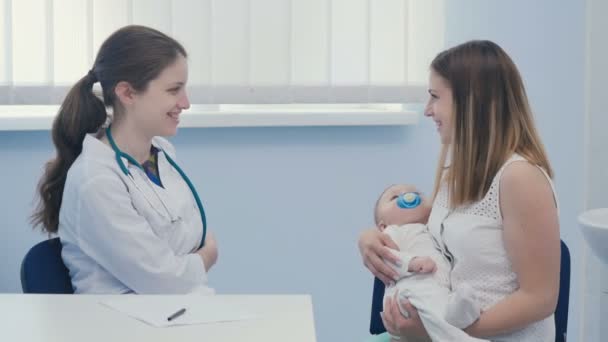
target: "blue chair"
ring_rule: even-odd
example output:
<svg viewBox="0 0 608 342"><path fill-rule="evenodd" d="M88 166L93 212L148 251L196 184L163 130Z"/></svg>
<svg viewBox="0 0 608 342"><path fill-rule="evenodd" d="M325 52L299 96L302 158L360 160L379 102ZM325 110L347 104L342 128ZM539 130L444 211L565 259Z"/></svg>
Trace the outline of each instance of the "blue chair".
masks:
<svg viewBox="0 0 608 342"><path fill-rule="evenodd" d="M59 238L53 238L41 242L32 247L27 253L24 258L21 265L21 282L23 293L66 294L70 294L74 293L68 270L62 261L61 254L62 246Z"/></svg>
<svg viewBox="0 0 608 342"><path fill-rule="evenodd" d="M566 337L568 316L570 281L570 253L566 244L561 240L561 254L560 277L560 285L557 305L554 317L556 330L556 342L566 342ZM386 331L381 319L380 315L383 305L383 299L385 288L384 284L377 278L374 278L374 284L369 332L373 335L382 334Z"/></svg>
<svg viewBox="0 0 608 342"><path fill-rule="evenodd" d="M564 241L561 241L561 257L560 284L558 301L554 317L555 318L556 334L556 342L565 342L566 340L567 327L569 304L570 277L571 269L570 252Z"/></svg>

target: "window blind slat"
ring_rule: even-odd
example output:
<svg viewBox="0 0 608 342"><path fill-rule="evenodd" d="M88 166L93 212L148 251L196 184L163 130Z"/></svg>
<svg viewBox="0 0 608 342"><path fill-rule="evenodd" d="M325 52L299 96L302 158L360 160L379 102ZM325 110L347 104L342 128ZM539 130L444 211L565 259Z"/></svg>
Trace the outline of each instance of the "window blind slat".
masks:
<svg viewBox="0 0 608 342"><path fill-rule="evenodd" d="M80 0L57 0L53 9L54 45L53 51L54 57L54 84L59 85L70 85L85 75L88 70L91 66L88 61L87 26L87 3Z"/></svg>
<svg viewBox="0 0 608 342"><path fill-rule="evenodd" d="M404 83L404 71L406 59L404 54L405 48L406 36L404 12L404 0L383 0L382 2L370 1L370 84L385 85L398 85Z"/></svg>
<svg viewBox="0 0 608 342"><path fill-rule="evenodd" d="M0 40L5 48L0 53L0 84L5 85L9 83L12 79L11 74L12 76L12 53L11 44L12 40L11 35L12 28L11 19L12 8L11 4L11 0L0 0Z"/></svg>
<svg viewBox="0 0 608 342"><path fill-rule="evenodd" d="M48 82L47 63L46 32L46 0L20 0L12 2L12 50L13 72L13 83L16 85L31 85L44 84Z"/></svg>
<svg viewBox="0 0 608 342"><path fill-rule="evenodd" d="M55 35L54 26L55 17L53 16L54 8L54 4L55 0L45 0L45 17L46 29L45 46L47 53L46 67L47 77L47 84L53 84L55 80L55 76L54 72L55 66L54 59L55 61L54 50L54 33Z"/></svg>
<svg viewBox="0 0 608 342"><path fill-rule="evenodd" d="M367 85L368 81L368 68L367 1L365 0L332 0L331 55L332 55L331 66L331 80L332 85Z"/></svg>
<svg viewBox="0 0 608 342"><path fill-rule="evenodd" d="M329 84L328 47L328 9L327 0L292 0L292 7L291 40L291 79L293 85L302 86L316 86Z"/></svg>
<svg viewBox="0 0 608 342"><path fill-rule="evenodd" d="M426 0L424 1L409 1L408 24L408 43L409 45L407 57L408 69L408 82L412 84L426 84L428 81L429 64L438 52L442 50L444 43L444 21L439 19L444 18L444 0Z"/></svg>
<svg viewBox="0 0 608 342"><path fill-rule="evenodd" d="M189 56L189 84L193 86L207 84L211 84L211 65L212 61L211 44L211 13L212 9L211 0L173 0L173 6L172 10L174 18L179 18L179 20L173 20L173 36L185 46Z"/></svg>
<svg viewBox="0 0 608 342"><path fill-rule="evenodd" d="M94 57L100 46L107 37L116 30L121 27L129 24L130 1L118 0L93 0L93 49L95 52Z"/></svg>
<svg viewBox="0 0 608 342"><path fill-rule="evenodd" d="M250 56L249 39L249 23L250 13L248 0L214 0L212 3L212 58L213 62L212 73L212 81L213 85L232 85L249 86L249 60Z"/></svg>
<svg viewBox="0 0 608 342"><path fill-rule="evenodd" d="M172 5L170 0L132 0L132 8L133 24L148 26L170 35L172 34L171 20L172 16Z"/></svg>
<svg viewBox="0 0 608 342"><path fill-rule="evenodd" d="M290 54L291 20L290 2L286 0L251 0L251 5L250 34L251 40L250 81L252 86L268 86L287 85L290 81Z"/></svg>

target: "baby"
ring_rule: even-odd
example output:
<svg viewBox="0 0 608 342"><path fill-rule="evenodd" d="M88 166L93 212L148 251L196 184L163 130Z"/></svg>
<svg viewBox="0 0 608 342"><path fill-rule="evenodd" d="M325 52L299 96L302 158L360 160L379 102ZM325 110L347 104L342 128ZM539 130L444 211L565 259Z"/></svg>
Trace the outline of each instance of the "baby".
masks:
<svg viewBox="0 0 608 342"><path fill-rule="evenodd" d="M432 341L487 341L471 337L462 330L478 319L481 313L479 305L474 301L471 287L462 287L450 293L449 274L451 267L447 252L443 253L426 227L432 204L418 192L414 186L402 184L391 186L382 193L376 204L374 215L377 227L398 245L400 250L389 250L400 259L401 265L395 265L387 261L399 274L399 280L386 288L384 299L397 296L399 306L402 299L408 299L416 309ZM407 312L400 306L401 313L407 318Z"/></svg>

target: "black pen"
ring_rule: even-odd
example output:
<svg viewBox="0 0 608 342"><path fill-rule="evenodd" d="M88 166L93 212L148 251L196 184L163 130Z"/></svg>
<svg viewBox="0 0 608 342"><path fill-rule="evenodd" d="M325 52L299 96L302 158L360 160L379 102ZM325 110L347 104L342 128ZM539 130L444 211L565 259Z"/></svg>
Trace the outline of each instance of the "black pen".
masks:
<svg viewBox="0 0 608 342"><path fill-rule="evenodd" d="M186 308L183 308L170 315L167 319L167 321L171 321L176 318L184 314L186 310Z"/></svg>

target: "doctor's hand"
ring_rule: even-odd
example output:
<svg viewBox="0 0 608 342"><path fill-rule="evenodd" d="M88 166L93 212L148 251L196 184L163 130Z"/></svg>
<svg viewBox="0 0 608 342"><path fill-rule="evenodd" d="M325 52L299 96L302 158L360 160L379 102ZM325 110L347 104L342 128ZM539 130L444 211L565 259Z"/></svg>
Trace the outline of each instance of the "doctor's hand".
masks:
<svg viewBox="0 0 608 342"><path fill-rule="evenodd" d="M391 253L388 249L400 250L395 243L388 235L381 232L376 228L371 228L362 232L359 238L358 246L365 266L378 278L386 285L393 283L398 279L398 274L393 268L386 264L384 260L391 262L400 267L400 262L399 258Z"/></svg>
<svg viewBox="0 0 608 342"><path fill-rule="evenodd" d="M213 233L212 232L208 232L205 238L205 243L203 247L196 252L196 253L200 255L203 260L205 266L206 272L216 263L218 256L218 252L217 243Z"/></svg>
<svg viewBox="0 0 608 342"><path fill-rule="evenodd" d="M384 326L389 333L394 336L412 336L428 338L428 334L419 316L416 308L406 299L401 300L401 308L405 311L402 315L397 302L398 300L398 291L396 291L395 296L386 298L381 316ZM406 314L408 318L405 317Z"/></svg>

